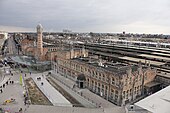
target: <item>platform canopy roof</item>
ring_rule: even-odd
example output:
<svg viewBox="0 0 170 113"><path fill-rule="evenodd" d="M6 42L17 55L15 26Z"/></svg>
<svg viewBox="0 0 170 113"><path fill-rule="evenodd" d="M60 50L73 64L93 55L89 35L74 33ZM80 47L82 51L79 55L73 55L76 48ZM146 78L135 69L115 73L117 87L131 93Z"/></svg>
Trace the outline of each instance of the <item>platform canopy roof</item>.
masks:
<svg viewBox="0 0 170 113"><path fill-rule="evenodd" d="M136 103L135 104L135 105L147 110L152 113L170 113L170 86L167 87L151 95L140 101Z"/></svg>

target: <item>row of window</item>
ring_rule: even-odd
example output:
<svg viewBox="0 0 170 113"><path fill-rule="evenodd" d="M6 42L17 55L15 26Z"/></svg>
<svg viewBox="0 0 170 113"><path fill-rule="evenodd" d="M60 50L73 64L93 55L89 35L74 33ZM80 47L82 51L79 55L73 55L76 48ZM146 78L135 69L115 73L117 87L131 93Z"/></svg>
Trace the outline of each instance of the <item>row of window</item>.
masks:
<svg viewBox="0 0 170 113"><path fill-rule="evenodd" d="M109 78L103 73L96 71L98 70L93 70L89 68L85 67L82 66L75 63L72 63L70 64L70 62L66 60L65 61L61 61L60 59L61 64L67 67L67 69L68 67L69 69L71 64L71 66L72 69L77 71L81 73L83 73L88 76L89 75L94 78L100 80L104 81L108 83L109 82ZM135 82L142 81L142 77L144 76L141 75L137 75L139 76L135 76L135 78L130 77L126 78L122 84L123 85L125 86L129 84L130 86L134 81L133 79L135 79L135 81ZM119 86L121 83L120 84L120 80L117 78L113 77L110 79L110 83L113 85ZM147 77L145 74L145 79L147 79Z"/></svg>
<svg viewBox="0 0 170 113"><path fill-rule="evenodd" d="M132 96L132 90L133 90L134 94L139 95L139 93L142 89L142 85L141 85L137 87L134 87L134 89L132 89L125 91L123 91L123 98L129 99L127 98L130 96Z"/></svg>
<svg viewBox="0 0 170 113"><path fill-rule="evenodd" d="M109 77L108 79L105 74L101 73L96 70L96 71L89 68L78 65L71 63L71 68L82 73L87 74L85 75L90 75L95 78L103 81L109 81ZM70 67L70 63L69 63L65 61L64 65L68 67L69 69Z"/></svg>
<svg viewBox="0 0 170 113"><path fill-rule="evenodd" d="M87 75L89 75L94 78L100 80L104 81L108 83L109 81L109 77L108 77L103 73L96 71L98 70L93 70L89 68L78 65L74 63L75 64L71 63L71 67L72 69L77 71L81 73L83 73ZM120 84L118 79L113 77L112 78L110 81L112 85L120 86L118 85ZM60 64L67 67L68 68L70 68L70 62L66 61L60 61Z"/></svg>
<svg viewBox="0 0 170 113"><path fill-rule="evenodd" d="M142 82L142 79L143 75L139 75L137 76L137 75L133 77L135 78L130 77L125 79L124 82L124 84L125 86L130 85L135 82L135 83L140 82ZM147 75L145 73L144 79L147 80Z"/></svg>
<svg viewBox="0 0 170 113"><path fill-rule="evenodd" d="M117 102L118 98L119 95L117 90L113 89L112 88L109 92L109 87L108 86L94 80L89 81L91 80L88 78L86 84L87 82L87 87L90 89L92 89L92 91L101 95L105 97L107 94L109 98L109 99L114 101ZM67 70L61 67L59 67L59 71L64 72L62 73L66 73ZM99 74L98 78L99 80L101 76L101 79L106 77L104 76L106 75ZM115 81L116 81L114 78L112 79Z"/></svg>
<svg viewBox="0 0 170 113"><path fill-rule="evenodd" d="M55 48L49 48L48 50L49 52L58 50Z"/></svg>
<svg viewBox="0 0 170 113"><path fill-rule="evenodd" d="M116 79L113 77L112 76L111 83L113 85L119 86L120 84L118 79L116 77Z"/></svg>
<svg viewBox="0 0 170 113"><path fill-rule="evenodd" d="M76 78L75 74L76 76L76 73L69 71L67 71L67 75L75 79ZM59 72L64 73L62 74L66 74L66 69L65 69L61 67L59 67Z"/></svg>
<svg viewBox="0 0 170 113"><path fill-rule="evenodd" d="M92 79L91 82L90 81L88 78L87 80L87 85L90 86L90 83L91 83L91 86L94 87L94 86L98 88L104 89L105 91L109 89L108 86L105 85L101 83L97 82L93 80ZM118 95L118 91L117 90L111 89L111 93L114 93Z"/></svg>
<svg viewBox="0 0 170 113"><path fill-rule="evenodd" d="M109 92L108 88L109 90L108 86L106 86L103 84L101 84L92 80L91 82L91 86L90 83L90 82L88 79L87 84L88 88L92 89L94 91L92 92L99 93L100 93L101 96L106 96L108 93L108 97L111 97L109 99L116 101L117 101L118 97L118 91L114 89L110 89L112 90Z"/></svg>

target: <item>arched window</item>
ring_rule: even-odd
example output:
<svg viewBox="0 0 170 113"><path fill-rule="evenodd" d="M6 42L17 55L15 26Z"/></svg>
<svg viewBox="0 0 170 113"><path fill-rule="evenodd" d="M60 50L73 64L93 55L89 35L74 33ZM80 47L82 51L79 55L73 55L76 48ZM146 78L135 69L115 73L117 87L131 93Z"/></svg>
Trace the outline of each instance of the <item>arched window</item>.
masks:
<svg viewBox="0 0 170 113"><path fill-rule="evenodd" d="M94 81L92 79L92 86L94 86Z"/></svg>
<svg viewBox="0 0 170 113"><path fill-rule="evenodd" d="M123 98L125 98L125 91L123 91Z"/></svg>
<svg viewBox="0 0 170 113"><path fill-rule="evenodd" d="M99 73L99 80L101 80L101 73Z"/></svg>
<svg viewBox="0 0 170 113"><path fill-rule="evenodd" d="M130 85L132 82L132 77L130 77L129 82Z"/></svg>
<svg viewBox="0 0 170 113"><path fill-rule="evenodd" d="M115 84L115 80L112 76L112 84Z"/></svg>
<svg viewBox="0 0 170 113"><path fill-rule="evenodd" d="M115 89L115 94L118 95L118 91L116 90Z"/></svg>
<svg viewBox="0 0 170 113"><path fill-rule="evenodd" d="M105 81L105 75L103 73L103 81Z"/></svg>
<svg viewBox="0 0 170 113"><path fill-rule="evenodd" d="M129 94L129 90L127 90L126 95L126 99L128 99Z"/></svg>

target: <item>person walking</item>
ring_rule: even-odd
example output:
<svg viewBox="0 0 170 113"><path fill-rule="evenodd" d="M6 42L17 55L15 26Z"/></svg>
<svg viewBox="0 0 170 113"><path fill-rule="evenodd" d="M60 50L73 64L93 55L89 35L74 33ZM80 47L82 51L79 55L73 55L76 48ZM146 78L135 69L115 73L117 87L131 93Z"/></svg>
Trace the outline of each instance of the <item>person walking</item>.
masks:
<svg viewBox="0 0 170 113"><path fill-rule="evenodd" d="M5 88L5 84L3 84L3 88Z"/></svg>
<svg viewBox="0 0 170 113"><path fill-rule="evenodd" d="M28 104L25 102L27 101L26 98L26 96L24 100L24 105Z"/></svg>
<svg viewBox="0 0 170 113"><path fill-rule="evenodd" d="M3 93L3 91L4 90L0 89L0 92Z"/></svg>
<svg viewBox="0 0 170 113"><path fill-rule="evenodd" d="M73 90L75 87L75 83L72 88Z"/></svg>
<svg viewBox="0 0 170 113"><path fill-rule="evenodd" d="M19 113L22 113L22 108L20 108L19 111Z"/></svg>

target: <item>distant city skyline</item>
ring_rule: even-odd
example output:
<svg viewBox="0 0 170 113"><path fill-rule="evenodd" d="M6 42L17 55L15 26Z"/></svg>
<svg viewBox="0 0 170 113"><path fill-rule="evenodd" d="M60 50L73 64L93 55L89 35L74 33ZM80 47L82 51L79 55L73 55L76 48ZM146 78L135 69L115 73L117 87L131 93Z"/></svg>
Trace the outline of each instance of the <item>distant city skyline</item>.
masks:
<svg viewBox="0 0 170 113"><path fill-rule="evenodd" d="M61 31L64 29L68 29L77 32L103 32L120 33L124 31L128 33L133 33L170 34L170 13L167 12L170 10L170 0L128 0L130 1L124 0L83 0L85 1L79 0L43 0L39 1L29 0L0 0L0 30L11 31L36 31L35 28L38 23L41 23L44 27L44 31L54 32Z"/></svg>

